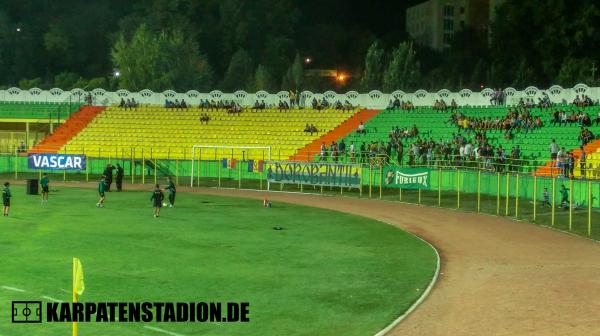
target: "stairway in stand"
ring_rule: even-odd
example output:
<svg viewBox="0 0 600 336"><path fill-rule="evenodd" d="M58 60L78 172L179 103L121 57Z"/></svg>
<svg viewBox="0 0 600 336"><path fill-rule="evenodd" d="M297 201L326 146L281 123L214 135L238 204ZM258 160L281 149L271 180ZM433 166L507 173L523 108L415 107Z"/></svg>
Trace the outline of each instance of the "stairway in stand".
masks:
<svg viewBox="0 0 600 336"><path fill-rule="evenodd" d="M297 153L289 158L290 161L311 161L314 159L314 155L319 153L321 144L324 143L328 146L333 141L337 141L352 132L356 130L361 122L366 123L366 121L379 114L382 110L371 110L363 109L358 112L348 119L329 132L318 138L301 149L297 151Z"/></svg>
<svg viewBox="0 0 600 336"><path fill-rule="evenodd" d="M37 145L32 148L29 152L32 153L56 153L76 135L82 130L98 115L106 108L102 106L84 106L74 113L61 125L56 128L53 133L47 136Z"/></svg>

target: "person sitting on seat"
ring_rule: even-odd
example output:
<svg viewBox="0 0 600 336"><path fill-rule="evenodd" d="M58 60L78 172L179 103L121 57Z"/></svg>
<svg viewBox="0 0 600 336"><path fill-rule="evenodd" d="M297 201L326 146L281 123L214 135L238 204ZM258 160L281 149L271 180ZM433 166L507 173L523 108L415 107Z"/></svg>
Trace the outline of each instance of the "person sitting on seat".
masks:
<svg viewBox="0 0 600 336"><path fill-rule="evenodd" d="M362 135L366 134L366 131L364 123L361 121L358 127L357 132L359 134L364 134Z"/></svg>
<svg viewBox="0 0 600 336"><path fill-rule="evenodd" d="M210 119L210 118L207 113L202 113L200 117L200 120L201 124L204 123L208 124L208 122Z"/></svg>

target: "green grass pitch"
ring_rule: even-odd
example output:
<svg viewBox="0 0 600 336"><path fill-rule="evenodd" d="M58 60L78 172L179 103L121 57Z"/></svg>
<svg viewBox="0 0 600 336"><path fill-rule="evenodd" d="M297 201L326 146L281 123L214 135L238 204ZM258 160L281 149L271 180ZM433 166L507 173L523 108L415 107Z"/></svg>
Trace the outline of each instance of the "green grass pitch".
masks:
<svg viewBox="0 0 600 336"><path fill-rule="evenodd" d="M163 208L160 219L153 218L149 192L107 193L106 208L96 208L97 194L94 189L62 188L51 187L50 202L41 206L40 197L26 195L23 186L12 186L13 197L10 217L0 218L0 336L37 335L70 335L70 323L11 324L10 313L12 300L48 300L42 296L66 301L70 299L72 257L80 257L84 266L86 290L80 302L131 301L224 301L250 301L250 323L80 323L79 335L162 335L144 325L183 335L371 335L387 325L403 312L421 295L434 273L436 257L432 248L416 238L394 227L365 218L326 210L279 203L264 209L261 201L219 197L179 192L175 208ZM2 286L26 290L20 293ZM283 226L284 230L272 230L275 225Z"/></svg>

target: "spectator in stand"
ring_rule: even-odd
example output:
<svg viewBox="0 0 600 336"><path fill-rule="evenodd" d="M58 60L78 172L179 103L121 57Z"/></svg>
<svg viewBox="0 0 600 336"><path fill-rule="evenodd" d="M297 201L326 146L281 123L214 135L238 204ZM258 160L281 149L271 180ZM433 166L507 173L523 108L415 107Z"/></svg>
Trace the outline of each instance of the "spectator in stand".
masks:
<svg viewBox="0 0 600 336"><path fill-rule="evenodd" d="M586 177L586 163L587 155L585 151L583 146L580 146L580 159L579 157L580 163L580 174L582 179L585 179Z"/></svg>
<svg viewBox="0 0 600 336"><path fill-rule="evenodd" d="M557 158L558 153L559 151L559 147L556 142L555 139L552 139L551 144L550 142L549 148L551 160L555 161Z"/></svg>
<svg viewBox="0 0 600 336"><path fill-rule="evenodd" d="M359 153L360 160L361 164L362 162L366 162L367 152L367 147L365 142L362 142Z"/></svg>
<svg viewBox="0 0 600 336"><path fill-rule="evenodd" d="M290 102L290 107L295 107L297 105L296 102L296 94L294 90L290 90L288 93Z"/></svg>
<svg viewBox="0 0 600 336"><path fill-rule="evenodd" d="M561 170L562 168L562 174L565 179L567 176L568 171L567 160L567 155L564 147L562 147L557 154L557 168L558 166Z"/></svg>
<svg viewBox="0 0 600 336"><path fill-rule="evenodd" d="M188 108L187 104L183 98L180 104L180 105L182 109L186 109Z"/></svg>
<svg viewBox="0 0 600 336"><path fill-rule="evenodd" d="M330 150L333 162L337 162L339 153L338 150L337 143L333 141L332 142L330 146Z"/></svg>
<svg viewBox="0 0 600 336"><path fill-rule="evenodd" d="M118 106L120 108L124 108L126 104L125 100L124 100L122 97Z"/></svg>
<svg viewBox="0 0 600 336"><path fill-rule="evenodd" d="M573 152L569 152L567 158L568 176L569 178L573 178L574 176L574 172L575 160Z"/></svg>
<svg viewBox="0 0 600 336"><path fill-rule="evenodd" d="M458 107L456 102L453 98L451 101L450 108L452 110L456 110Z"/></svg>
<svg viewBox="0 0 600 336"><path fill-rule="evenodd" d="M350 162L353 163L357 162L356 161L356 150L355 145L353 141L352 140L349 149Z"/></svg>
<svg viewBox="0 0 600 336"><path fill-rule="evenodd" d="M319 160L322 161L326 161L327 159L327 150L326 146L324 142L322 142L320 149L320 156Z"/></svg>
<svg viewBox="0 0 600 336"><path fill-rule="evenodd" d="M361 121L358 127L357 132L358 134L362 134L365 135L366 133L366 131L364 123Z"/></svg>
<svg viewBox="0 0 600 336"><path fill-rule="evenodd" d="M20 153L25 153L27 151L27 147L24 141L20 141L20 143L17 149L17 152Z"/></svg>
<svg viewBox="0 0 600 336"><path fill-rule="evenodd" d="M596 118L595 117L594 122L595 126L599 126L597 125L600 124L600 111L598 111Z"/></svg>
<svg viewBox="0 0 600 336"><path fill-rule="evenodd" d="M343 156L344 155L346 154L346 145L344 141L344 139L343 138L338 146L339 154Z"/></svg>
<svg viewBox="0 0 600 336"><path fill-rule="evenodd" d="M206 113L202 113L200 117L200 120L201 124L204 123L208 124L208 122L210 119L209 115Z"/></svg>

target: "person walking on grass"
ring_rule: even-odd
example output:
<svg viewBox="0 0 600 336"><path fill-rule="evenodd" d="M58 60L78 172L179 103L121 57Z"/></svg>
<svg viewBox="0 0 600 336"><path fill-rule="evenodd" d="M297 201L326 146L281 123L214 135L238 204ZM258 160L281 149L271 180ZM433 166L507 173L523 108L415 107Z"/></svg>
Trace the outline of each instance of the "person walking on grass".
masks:
<svg viewBox="0 0 600 336"><path fill-rule="evenodd" d="M158 184L157 183L151 197L151 201L153 202L154 212L154 218L158 218L160 214L160 210L162 206L162 203L164 199L164 195Z"/></svg>
<svg viewBox="0 0 600 336"><path fill-rule="evenodd" d="M170 177L167 177L167 186L165 189L169 191L169 197L168 195L169 203L169 207L173 207L175 203L176 191L176 187L172 180L172 177L168 176Z"/></svg>
<svg viewBox="0 0 600 336"><path fill-rule="evenodd" d="M103 207L105 201L106 181L106 177L103 175L99 183L98 187L98 191L100 199L96 205L98 207Z"/></svg>
<svg viewBox="0 0 600 336"><path fill-rule="evenodd" d="M2 192L3 204L3 214L5 216L9 216L10 200L12 196L9 187L10 186L9 182L4 182L4 187Z"/></svg>
<svg viewBox="0 0 600 336"><path fill-rule="evenodd" d="M48 178L46 173L43 173L40 183L42 191L42 204L43 204L48 202L49 186L49 178Z"/></svg>

